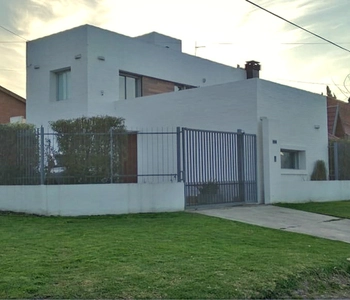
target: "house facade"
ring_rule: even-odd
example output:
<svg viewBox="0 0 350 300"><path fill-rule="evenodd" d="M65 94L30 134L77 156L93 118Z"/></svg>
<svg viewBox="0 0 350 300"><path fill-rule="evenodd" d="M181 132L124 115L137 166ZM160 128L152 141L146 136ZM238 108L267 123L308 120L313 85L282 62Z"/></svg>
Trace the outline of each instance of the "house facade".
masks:
<svg viewBox="0 0 350 300"><path fill-rule="evenodd" d="M0 124L10 123L12 118L13 123L17 121L21 122L25 121L26 113L26 100L22 97L1 86L0 87Z"/></svg>
<svg viewBox="0 0 350 300"><path fill-rule="evenodd" d="M239 68L234 68L182 53L181 48L181 41L155 33L133 38L91 26L87 25L39 39L27 43L27 66L28 122L38 124L44 124L54 119L75 117L79 115L88 115L105 114L113 110L116 102L138 97L230 82L246 79L246 70Z"/></svg>
<svg viewBox="0 0 350 300"><path fill-rule="evenodd" d="M327 105L328 127L328 133L330 139L338 139L349 138L350 134L350 103L345 102L332 97L327 96Z"/></svg>
<svg viewBox="0 0 350 300"><path fill-rule="evenodd" d="M27 46L27 118L29 123L46 126L51 120L75 118L82 116L111 115L125 118L127 127L133 130L161 127L186 127L198 129L235 132L239 129L257 136L258 202L263 203L274 203L283 198L283 182L291 183L296 182L309 181L316 161L321 159L328 165L327 106L325 97L258 78L260 65L253 61L246 63L246 69L227 66L186 54L181 52L181 41L156 33L152 33L134 38L128 37L91 26L87 25L29 42Z"/></svg>

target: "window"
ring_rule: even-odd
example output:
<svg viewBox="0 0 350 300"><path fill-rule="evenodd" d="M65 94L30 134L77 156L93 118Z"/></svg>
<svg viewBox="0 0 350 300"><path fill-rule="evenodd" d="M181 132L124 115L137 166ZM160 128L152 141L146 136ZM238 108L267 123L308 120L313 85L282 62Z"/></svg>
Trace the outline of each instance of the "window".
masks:
<svg viewBox="0 0 350 300"><path fill-rule="evenodd" d="M179 91L189 89L195 88L196 87L182 84L174 84L174 91Z"/></svg>
<svg viewBox="0 0 350 300"><path fill-rule="evenodd" d="M132 99L141 96L141 79L139 76L135 75L120 73L119 76L119 98L120 100L127 99Z"/></svg>
<svg viewBox="0 0 350 300"><path fill-rule="evenodd" d="M281 168L284 169L305 169L305 151L295 150L285 149L281 149L280 153L281 157Z"/></svg>
<svg viewBox="0 0 350 300"><path fill-rule="evenodd" d="M71 71L70 69L66 69L58 72L55 72L56 82L56 99L57 101L66 100L69 98L70 94L70 77Z"/></svg>

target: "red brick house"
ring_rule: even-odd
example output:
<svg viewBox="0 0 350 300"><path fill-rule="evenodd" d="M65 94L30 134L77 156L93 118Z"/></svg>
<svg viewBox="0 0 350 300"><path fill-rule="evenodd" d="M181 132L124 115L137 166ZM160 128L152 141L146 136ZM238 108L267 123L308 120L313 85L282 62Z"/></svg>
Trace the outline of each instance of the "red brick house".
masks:
<svg viewBox="0 0 350 300"><path fill-rule="evenodd" d="M20 116L25 118L26 116L26 99L25 99L1 86L0 87L0 124L2 124L9 123L11 117L16 117Z"/></svg>

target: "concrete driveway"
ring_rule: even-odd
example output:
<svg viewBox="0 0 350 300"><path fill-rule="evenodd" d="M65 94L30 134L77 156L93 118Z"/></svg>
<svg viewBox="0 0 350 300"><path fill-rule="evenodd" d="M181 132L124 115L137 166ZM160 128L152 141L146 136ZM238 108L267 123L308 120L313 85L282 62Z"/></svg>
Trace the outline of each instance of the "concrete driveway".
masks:
<svg viewBox="0 0 350 300"><path fill-rule="evenodd" d="M241 222L260 226L270 228L305 234L333 240L336 240L350 243L350 219L344 219L296 210L269 205L257 205L253 206L239 206L222 208L204 209L199 209L192 212Z"/></svg>

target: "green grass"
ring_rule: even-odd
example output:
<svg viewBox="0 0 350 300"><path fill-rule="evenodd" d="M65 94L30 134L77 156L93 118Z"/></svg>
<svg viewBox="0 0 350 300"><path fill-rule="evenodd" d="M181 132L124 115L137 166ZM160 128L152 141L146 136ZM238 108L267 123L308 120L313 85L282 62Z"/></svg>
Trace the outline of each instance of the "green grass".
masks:
<svg viewBox="0 0 350 300"><path fill-rule="evenodd" d="M346 201L324 202L319 202L297 203L280 203L276 204L277 206L295 209L300 210L332 216L342 218L346 218L350 219L350 200Z"/></svg>
<svg viewBox="0 0 350 300"><path fill-rule="evenodd" d="M251 298L278 297L282 295L293 295L305 282L314 289L318 289L319 283L330 282L329 278L349 278L350 264L346 259L350 256L350 244L254 226L191 213L165 213L163 214L149 214L71 218L30 216L10 214L0 214L0 298L182 298ZM326 288L327 293L340 290L350 297L350 285L348 290L344 289L350 282L344 284L334 284L331 289ZM311 289L300 294L313 295ZM319 277L327 280L310 281Z"/></svg>

